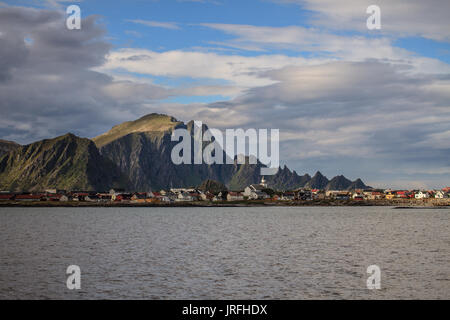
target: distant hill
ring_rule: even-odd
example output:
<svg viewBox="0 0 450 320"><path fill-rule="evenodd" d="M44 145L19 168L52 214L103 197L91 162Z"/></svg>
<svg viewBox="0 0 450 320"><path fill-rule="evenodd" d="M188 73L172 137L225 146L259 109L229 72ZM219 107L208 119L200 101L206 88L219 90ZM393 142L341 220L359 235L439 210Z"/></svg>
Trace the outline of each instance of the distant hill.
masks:
<svg viewBox="0 0 450 320"><path fill-rule="evenodd" d="M223 184L217 181L211 180L207 179L209 180L204 181L201 185L197 187L200 191L201 190L205 192L208 191L212 193L217 193L223 191L227 191L227 187Z"/></svg>
<svg viewBox="0 0 450 320"><path fill-rule="evenodd" d="M353 181L347 189L347 190L364 189L371 189L371 187L365 185L363 181L362 180L358 178L357 180Z"/></svg>
<svg viewBox="0 0 450 320"><path fill-rule="evenodd" d="M344 175L340 175L333 178L332 178L326 186L325 189L328 190L345 190L349 188L352 183L352 181L351 181L343 176Z"/></svg>
<svg viewBox="0 0 450 320"><path fill-rule="evenodd" d="M70 189L106 190L112 187L122 187L138 191L158 190L174 187L191 187L200 185L206 180L213 180L224 185L230 190L243 190L246 186L261 182L260 170L265 166L257 160L257 164L249 164L248 157L245 164L238 164L235 158L233 165L221 164L201 164L197 165L189 164L175 165L171 159L172 148L179 142L171 142L171 135L174 129L183 128L189 130L192 143L194 122L183 123L170 116L152 113L134 121L129 121L115 126L107 132L91 140L77 137L71 134L36 142L26 146L4 143L6 152L0 156L0 189L19 190L35 190L49 188ZM339 188L343 190L353 186L365 185L359 179L353 183L346 178L336 177L330 181L318 171L312 178L308 174L300 175L285 166L274 175L265 177L269 188L280 190L291 190L304 187L321 189L328 188ZM226 155L222 150L222 156L225 161ZM203 131L208 128L204 124Z"/></svg>
<svg viewBox="0 0 450 320"><path fill-rule="evenodd" d="M329 182L328 178L324 177L320 171L319 171L306 183L305 187L313 189L324 189L327 185Z"/></svg>
<svg viewBox="0 0 450 320"><path fill-rule="evenodd" d="M127 179L112 162L102 157L95 145L91 140L77 137L71 133L56 138L44 140L16 148L12 151L0 157L0 190L27 190L31 191L52 188L78 190L107 190L114 186L129 185Z"/></svg>

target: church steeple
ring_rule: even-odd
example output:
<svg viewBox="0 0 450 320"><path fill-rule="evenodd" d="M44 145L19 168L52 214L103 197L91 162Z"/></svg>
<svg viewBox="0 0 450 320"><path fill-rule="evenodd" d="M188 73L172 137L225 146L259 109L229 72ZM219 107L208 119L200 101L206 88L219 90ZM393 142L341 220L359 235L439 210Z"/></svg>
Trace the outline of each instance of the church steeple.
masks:
<svg viewBox="0 0 450 320"><path fill-rule="evenodd" d="M260 183L260 184L262 187L267 188L267 184L265 178L264 180L264 176L263 175Z"/></svg>

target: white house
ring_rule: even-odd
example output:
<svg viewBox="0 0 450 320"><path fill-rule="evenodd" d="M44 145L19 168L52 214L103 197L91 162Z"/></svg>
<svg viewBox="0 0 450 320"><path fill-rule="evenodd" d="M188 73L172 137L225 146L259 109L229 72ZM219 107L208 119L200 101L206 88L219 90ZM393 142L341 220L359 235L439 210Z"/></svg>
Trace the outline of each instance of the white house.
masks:
<svg viewBox="0 0 450 320"><path fill-rule="evenodd" d="M156 196L156 197L159 201L169 203L173 201L170 199L171 198L165 195L159 195L161 196Z"/></svg>
<svg viewBox="0 0 450 320"><path fill-rule="evenodd" d="M435 198L441 199L449 197L448 196L448 194L447 194L443 191L440 190L435 193Z"/></svg>
<svg viewBox="0 0 450 320"><path fill-rule="evenodd" d="M238 192L228 192L227 197L227 201L240 201L244 200L244 195L242 193Z"/></svg>
<svg viewBox="0 0 450 320"><path fill-rule="evenodd" d="M117 188L113 188L109 190L109 193L112 195L117 195L123 193L125 193L125 189Z"/></svg>
<svg viewBox="0 0 450 320"><path fill-rule="evenodd" d="M193 198L189 193L185 192L180 192L175 200L177 202L188 202L193 201Z"/></svg>
<svg viewBox="0 0 450 320"><path fill-rule="evenodd" d="M243 196L247 197L249 199L253 200L270 198L271 197L262 190L267 189L267 185L265 180L263 176L260 184L253 184L245 188L244 191Z"/></svg>
<svg viewBox="0 0 450 320"><path fill-rule="evenodd" d="M193 188L171 188L170 191L171 192L175 194L185 193L189 193L197 191Z"/></svg>
<svg viewBox="0 0 450 320"><path fill-rule="evenodd" d="M249 199L253 200L262 199L266 199L270 196L261 190L266 189L260 185L250 185L244 189L244 191L243 195Z"/></svg>
<svg viewBox="0 0 450 320"><path fill-rule="evenodd" d="M415 194L415 198L418 199L426 199L430 197L428 193L429 192L424 191L420 191L416 193Z"/></svg>
<svg viewBox="0 0 450 320"><path fill-rule="evenodd" d="M355 199L353 200L358 199L358 200L360 199L364 199L364 195L363 193L355 192L352 194L352 199Z"/></svg>
<svg viewBox="0 0 450 320"><path fill-rule="evenodd" d="M89 195L84 197L84 201L91 202L99 202L100 200L100 198L96 195Z"/></svg>

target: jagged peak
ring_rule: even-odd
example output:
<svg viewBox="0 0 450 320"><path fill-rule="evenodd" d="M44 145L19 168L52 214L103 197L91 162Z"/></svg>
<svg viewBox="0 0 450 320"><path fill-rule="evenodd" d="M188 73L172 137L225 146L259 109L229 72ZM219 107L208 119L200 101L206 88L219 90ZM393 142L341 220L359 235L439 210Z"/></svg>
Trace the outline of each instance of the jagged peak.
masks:
<svg viewBox="0 0 450 320"><path fill-rule="evenodd" d="M315 177L324 177L322 173L319 171L317 171L314 176Z"/></svg>

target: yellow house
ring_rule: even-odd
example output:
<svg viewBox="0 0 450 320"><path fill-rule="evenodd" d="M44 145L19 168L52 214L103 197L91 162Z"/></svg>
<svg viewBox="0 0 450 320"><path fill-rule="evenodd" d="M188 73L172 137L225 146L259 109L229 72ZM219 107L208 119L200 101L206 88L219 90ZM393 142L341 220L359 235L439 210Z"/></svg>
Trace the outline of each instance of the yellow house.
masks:
<svg viewBox="0 0 450 320"><path fill-rule="evenodd" d="M386 192L385 198L388 199L394 199L396 196L395 192L388 192L387 194Z"/></svg>

